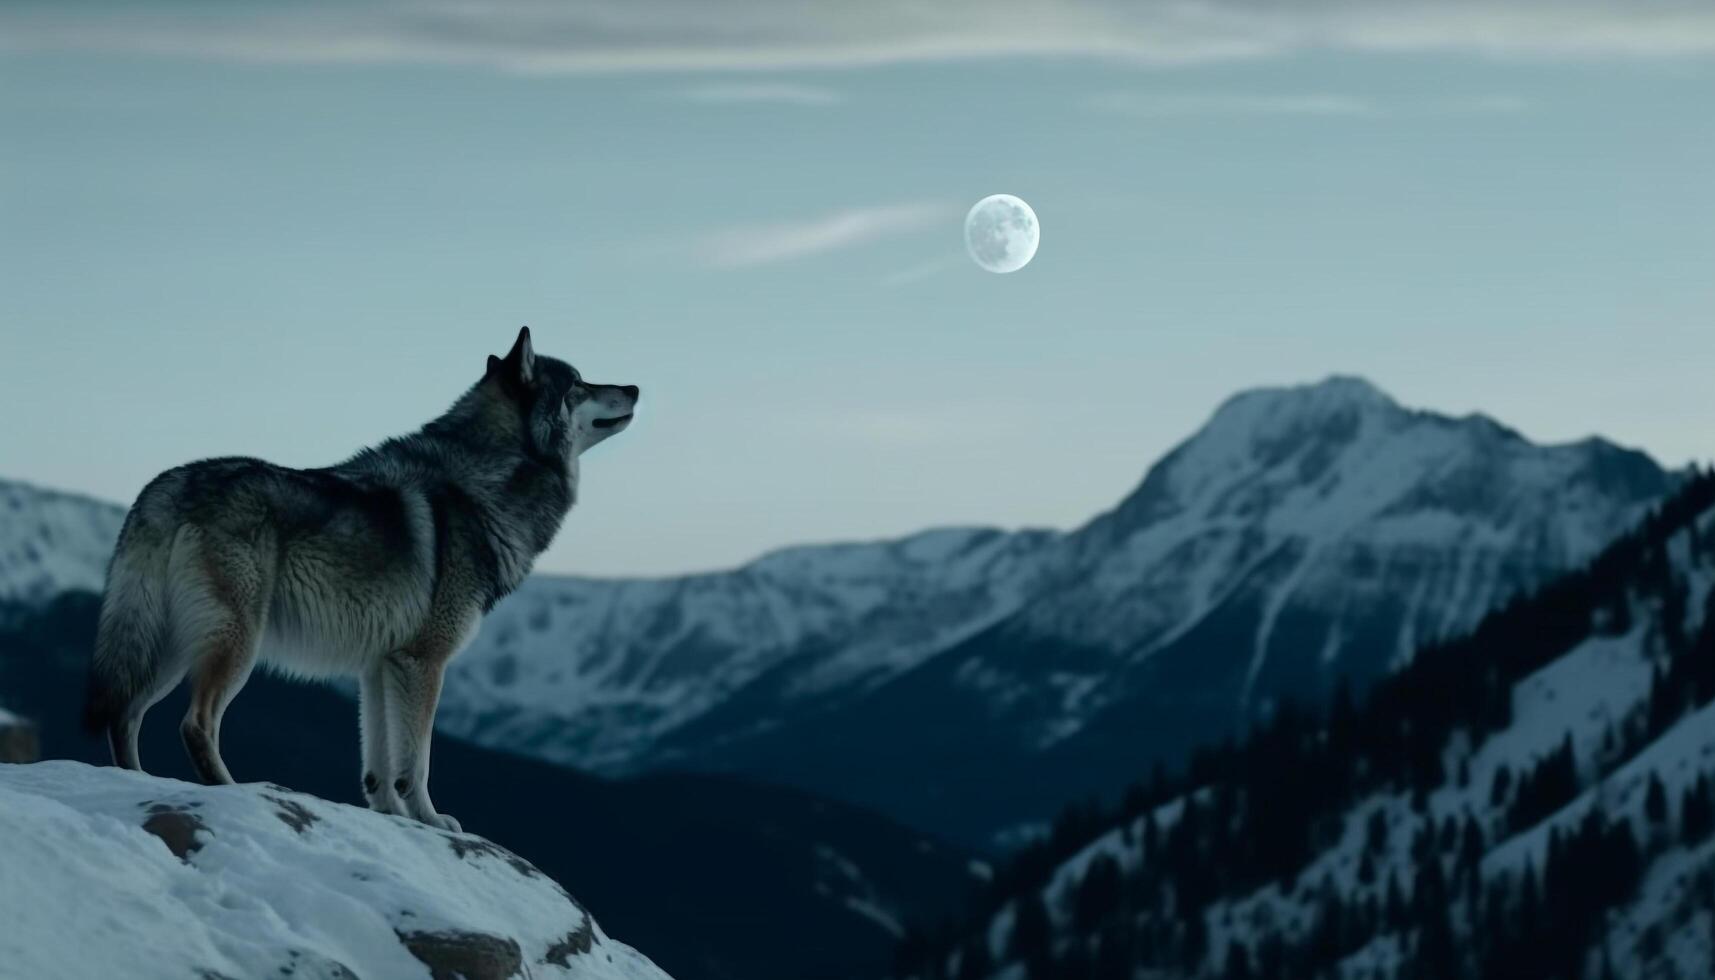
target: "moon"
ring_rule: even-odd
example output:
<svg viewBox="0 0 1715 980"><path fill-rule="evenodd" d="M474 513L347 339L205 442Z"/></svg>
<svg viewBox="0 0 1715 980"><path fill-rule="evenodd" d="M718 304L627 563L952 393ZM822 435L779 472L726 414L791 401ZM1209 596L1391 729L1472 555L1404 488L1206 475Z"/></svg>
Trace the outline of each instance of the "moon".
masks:
<svg viewBox="0 0 1715 980"><path fill-rule="evenodd" d="M1036 253L1040 242L1039 224L1035 213L1025 201L1010 194L995 194L982 199L971 208L965 220L964 230L967 249L975 264L990 272L1000 274L1015 272L1029 263Z"/></svg>

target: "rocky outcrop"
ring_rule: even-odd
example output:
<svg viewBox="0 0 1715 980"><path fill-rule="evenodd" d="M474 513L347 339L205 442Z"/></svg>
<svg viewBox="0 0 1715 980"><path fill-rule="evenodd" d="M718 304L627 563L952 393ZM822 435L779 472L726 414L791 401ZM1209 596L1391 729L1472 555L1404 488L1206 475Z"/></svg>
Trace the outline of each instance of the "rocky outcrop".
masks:
<svg viewBox="0 0 1715 980"><path fill-rule="evenodd" d="M391 978L498 980L513 977L561 977L582 980L669 980L649 959L606 935L576 899L526 860L486 840L299 794L269 784L203 787L126 771L58 762L0 766L0 883L0 961L20 976Z"/></svg>
<svg viewBox="0 0 1715 980"><path fill-rule="evenodd" d="M39 758L39 738L35 725L27 720L0 708L0 763L30 763Z"/></svg>

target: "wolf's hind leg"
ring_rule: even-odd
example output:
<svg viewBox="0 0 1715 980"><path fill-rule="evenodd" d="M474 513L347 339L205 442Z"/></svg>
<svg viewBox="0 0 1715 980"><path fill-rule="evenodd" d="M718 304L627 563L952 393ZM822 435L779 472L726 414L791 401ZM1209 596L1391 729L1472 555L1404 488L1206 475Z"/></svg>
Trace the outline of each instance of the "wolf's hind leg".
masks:
<svg viewBox="0 0 1715 980"><path fill-rule="evenodd" d="M154 687L135 698L107 727L106 734L115 765L142 772L138 742L145 713L184 679L185 667L181 661L154 677Z"/></svg>
<svg viewBox="0 0 1715 980"><path fill-rule="evenodd" d="M207 784L229 784L235 782L219 753L220 726L226 709L246 681L255 663L259 639L256 626L236 618L221 625L206 638L191 678L192 686L190 707L181 725L181 734L192 763L200 778Z"/></svg>
<svg viewBox="0 0 1715 980"><path fill-rule="evenodd" d="M390 708L385 677L385 661L380 661L363 671L360 677L360 703L359 710L362 733L363 772L362 777L364 795L370 807L379 812L403 816L409 815L394 786L393 776L395 772L390 735Z"/></svg>
<svg viewBox="0 0 1715 980"><path fill-rule="evenodd" d="M228 706L247 680L255 664L262 636L269 585L258 556L247 543L209 536L201 538L193 555L200 581L189 588L175 606L190 612L178 622L191 660L191 702L180 729L188 755L201 780L210 784L228 784L234 781L219 753L220 725Z"/></svg>

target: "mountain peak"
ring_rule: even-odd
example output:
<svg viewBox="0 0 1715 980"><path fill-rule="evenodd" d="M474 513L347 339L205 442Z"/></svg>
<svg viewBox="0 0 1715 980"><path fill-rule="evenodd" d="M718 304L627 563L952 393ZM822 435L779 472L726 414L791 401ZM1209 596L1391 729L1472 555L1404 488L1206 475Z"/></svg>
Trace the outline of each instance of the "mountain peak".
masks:
<svg viewBox="0 0 1715 980"><path fill-rule="evenodd" d="M1346 408L1397 409L1398 405L1391 397L1367 379L1354 375L1333 374L1319 381L1294 385L1264 386L1243 390L1227 399L1217 411L1217 416L1229 408L1254 404L1264 405L1276 409L1302 412Z"/></svg>
<svg viewBox="0 0 1715 980"><path fill-rule="evenodd" d="M1483 415L1453 416L1403 408L1366 380L1336 375L1316 384L1249 390L1226 401L1205 426L1163 458L1128 498L1076 534L1084 581L1115 583L1101 592L1100 613L1080 613L1085 622L1123 621L1131 588L1157 561L1185 569L1212 567L1185 601L1187 610L1214 603L1225 584L1252 573L1253 565L1278 552L1284 567L1316 564L1314 573L1294 571L1278 584L1287 597L1319 580L1328 592L1354 575L1350 560L1374 575L1408 576L1407 567L1448 577L1433 583L1438 596L1407 598L1438 635L1469 622L1496 598L1586 558L1669 488L1672 478L1646 455L1599 442L1541 446ZM1486 577L1478 586L1466 577L1476 556ZM1414 626L1399 642L1403 657L1419 635Z"/></svg>
<svg viewBox="0 0 1715 980"><path fill-rule="evenodd" d="M1344 442L1354 437L1365 419L1399 421L1409 414L1384 392L1366 380L1355 376L1335 375L1315 383L1290 386L1262 387L1240 392L1223 402L1190 442L1224 457L1233 456L1270 465L1314 442Z"/></svg>
<svg viewBox="0 0 1715 980"><path fill-rule="evenodd" d="M1222 402L1210 419L1211 426L1226 420L1241 420L1251 423L1273 419L1279 422L1310 418L1322 418L1353 413L1385 413L1402 411L1397 402L1370 381L1353 375L1331 375L1319 381L1293 385L1263 386L1242 390Z"/></svg>

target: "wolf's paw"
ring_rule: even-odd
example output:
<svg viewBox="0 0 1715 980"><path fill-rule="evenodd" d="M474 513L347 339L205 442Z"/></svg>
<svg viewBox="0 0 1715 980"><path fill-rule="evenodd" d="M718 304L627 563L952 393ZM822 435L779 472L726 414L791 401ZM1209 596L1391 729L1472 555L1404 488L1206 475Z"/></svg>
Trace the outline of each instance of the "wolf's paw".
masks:
<svg viewBox="0 0 1715 980"><path fill-rule="evenodd" d="M436 813L430 816L425 822L446 831L457 833L462 832L462 828L458 820L449 815Z"/></svg>
<svg viewBox="0 0 1715 980"><path fill-rule="evenodd" d="M377 812L390 815L403 816L410 816L409 810L405 806L396 796L383 796L368 800L369 808Z"/></svg>

